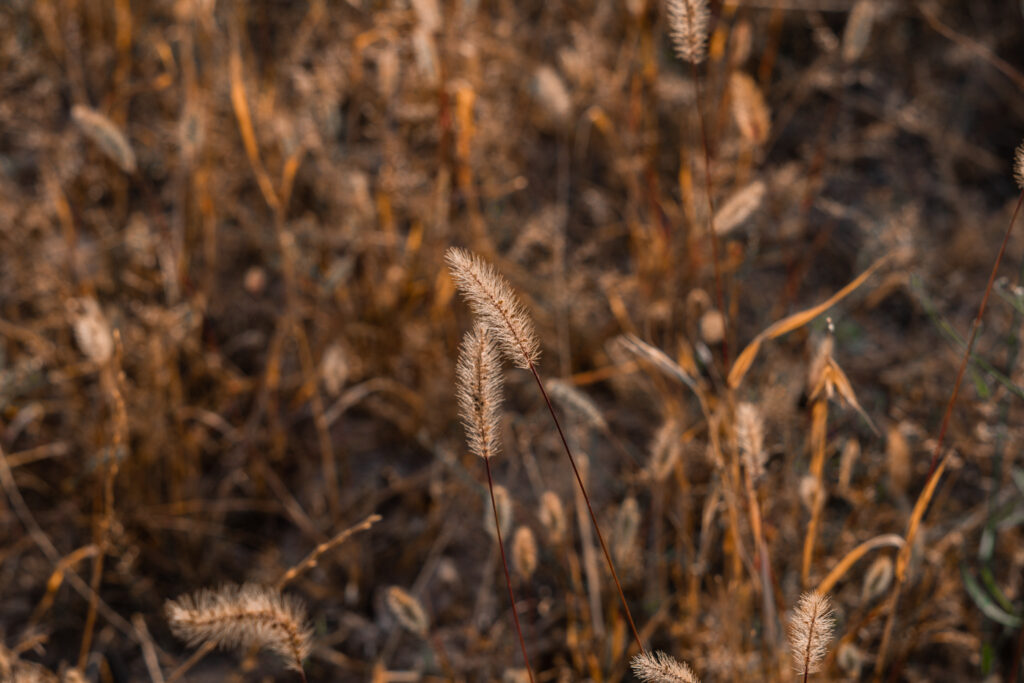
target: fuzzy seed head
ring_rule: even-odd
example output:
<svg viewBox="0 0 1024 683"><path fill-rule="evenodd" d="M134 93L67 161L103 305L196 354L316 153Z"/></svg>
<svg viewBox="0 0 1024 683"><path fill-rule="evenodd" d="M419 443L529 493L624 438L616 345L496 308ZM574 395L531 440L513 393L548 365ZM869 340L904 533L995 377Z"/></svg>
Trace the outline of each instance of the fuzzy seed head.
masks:
<svg viewBox="0 0 1024 683"><path fill-rule="evenodd" d="M832 638L835 622L830 597L810 590L802 595L789 625L789 636L795 671L800 675L818 672Z"/></svg>
<svg viewBox="0 0 1024 683"><path fill-rule="evenodd" d="M763 181L758 180L751 183L728 198L716 213L714 219L715 231L719 236L728 234L743 224L753 213L759 209L764 199L767 188Z"/></svg>
<svg viewBox="0 0 1024 683"><path fill-rule="evenodd" d="M429 629L429 621L421 604L416 598L403 589L397 586L393 586L388 589L386 597L387 607L398 622L409 631L422 637L426 637Z"/></svg>
<svg viewBox="0 0 1024 683"><path fill-rule="evenodd" d="M762 145L767 141L770 131L770 111L760 89L752 77L742 72L736 71L731 75L729 85L733 117L743 138L751 145Z"/></svg>
<svg viewBox="0 0 1024 683"><path fill-rule="evenodd" d="M488 331L480 325L465 335L461 348L456 370L457 386L457 397L461 417L467 433L467 440L470 451L481 458L490 458L496 455L500 449L499 426L503 396L502 388L503 382L498 351Z"/></svg>
<svg viewBox="0 0 1024 683"><path fill-rule="evenodd" d="M447 250L445 258L456 285L480 323L484 325L493 336L506 358L522 369L529 369L539 363L540 347L532 319L508 282L488 263L478 256L466 250L454 247Z"/></svg>
<svg viewBox="0 0 1024 683"><path fill-rule="evenodd" d="M71 320L77 344L89 360L99 365L105 364L113 355L114 347L114 341L111 329L97 301L92 298L73 299L68 303L67 307Z"/></svg>
<svg viewBox="0 0 1024 683"><path fill-rule="evenodd" d="M291 669L302 671L302 661L311 651L312 630L308 625L305 608L298 599L281 593L274 588L253 584L226 585L216 590L206 589L168 601L165 610L170 627L175 636L186 641L194 647L207 643L226 649L264 647L280 655Z"/></svg>
<svg viewBox="0 0 1024 683"><path fill-rule="evenodd" d="M512 552L516 571L524 581L529 581L536 570L538 563L538 550L534 534L528 526L521 526L516 529L513 539Z"/></svg>
<svg viewBox="0 0 1024 683"><path fill-rule="evenodd" d="M683 60L695 64L700 64L706 57L706 44L708 35L710 15L707 0L667 0L667 12L670 30L670 36L678 57Z"/></svg>
<svg viewBox="0 0 1024 683"><path fill-rule="evenodd" d="M564 509L560 499L553 491L545 491L541 496L540 507L538 516L545 529L547 536L551 543L557 545L565 538L567 527Z"/></svg>
<svg viewBox="0 0 1024 683"><path fill-rule="evenodd" d="M661 651L640 653L631 659L631 667L635 676L641 681L648 683L699 683L699 679L688 664L678 661L669 655Z"/></svg>
<svg viewBox="0 0 1024 683"><path fill-rule="evenodd" d="M745 467L754 480L763 474L766 458L764 450L764 424L763 419L757 407L750 403L743 402L737 406L736 417L736 436L743 462Z"/></svg>

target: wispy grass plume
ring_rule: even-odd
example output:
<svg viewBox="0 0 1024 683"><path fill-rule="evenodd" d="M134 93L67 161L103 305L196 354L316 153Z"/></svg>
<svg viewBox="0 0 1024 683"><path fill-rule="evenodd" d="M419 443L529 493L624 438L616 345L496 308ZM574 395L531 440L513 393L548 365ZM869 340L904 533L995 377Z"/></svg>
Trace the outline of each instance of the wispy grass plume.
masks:
<svg viewBox="0 0 1024 683"><path fill-rule="evenodd" d="M311 650L312 631L308 624L305 607L296 597L284 595L272 588L254 584L233 585L229 584L215 590L205 589L168 601L164 608L173 634L194 646L208 643L223 648L263 647L279 654L290 668L298 671L305 681L302 662Z"/></svg>
<svg viewBox="0 0 1024 683"><path fill-rule="evenodd" d="M502 514L498 511L503 508L510 510L510 505L499 506L492 477L490 460L499 450L498 426L502 399L502 380L499 354L492 337L494 331L479 323L472 332L467 333L461 346L457 369L457 396L470 450L484 460L495 530L495 537L500 553L516 631L530 682L534 680L518 615L508 563L502 539L503 518L510 518L511 514ZM494 306L484 306L488 310L502 319L506 313L515 317L514 308L519 308L518 317L529 322L507 284L487 265L474 256L458 250L449 250L449 254L459 251L459 261L471 283L485 283L475 287L486 302L492 294L496 297ZM512 338L513 348L520 348ZM523 332L526 328L521 327L515 332Z"/></svg>
<svg viewBox="0 0 1024 683"><path fill-rule="evenodd" d="M808 675L819 671L833 635L835 621L830 598L826 595L813 591L802 594L789 626L789 632L792 655L796 672L803 676L803 680L807 681Z"/></svg>
<svg viewBox="0 0 1024 683"><path fill-rule="evenodd" d="M539 361L540 351L539 343L532 320L507 281L488 263L478 256L463 249L452 247L447 250L445 258L459 291L463 293L474 314L493 335L504 354L519 368L529 369Z"/></svg>
<svg viewBox="0 0 1024 683"><path fill-rule="evenodd" d="M626 599L616 570L574 456L537 368L539 357L539 343L532 320L508 283L493 267L478 256L462 249L452 247L447 250L445 258L458 288L464 295L477 318L495 338L507 357L516 365L531 372L548 408L584 500L636 643L641 652L645 651Z"/></svg>
<svg viewBox="0 0 1024 683"><path fill-rule="evenodd" d="M699 683L699 679L688 664L679 661L662 651L640 653L631 659L631 667L636 677L641 681L649 683Z"/></svg>
<svg viewBox="0 0 1024 683"><path fill-rule="evenodd" d="M498 350L485 329L480 325L465 335L457 366L457 397L470 451L481 458L488 459L498 454L500 446L498 432L501 406L503 398L502 389L503 381Z"/></svg>
<svg viewBox="0 0 1024 683"><path fill-rule="evenodd" d="M668 0L666 7L670 29L670 36L677 54L682 59L693 64L698 64L704 61L707 52L706 47L709 22L709 13L707 0Z"/></svg>

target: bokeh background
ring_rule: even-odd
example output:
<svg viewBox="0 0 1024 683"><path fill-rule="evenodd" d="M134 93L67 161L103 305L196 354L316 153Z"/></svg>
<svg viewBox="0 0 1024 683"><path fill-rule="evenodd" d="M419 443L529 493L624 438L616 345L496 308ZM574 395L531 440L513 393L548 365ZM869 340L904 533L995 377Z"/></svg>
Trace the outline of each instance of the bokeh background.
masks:
<svg viewBox="0 0 1024 683"><path fill-rule="evenodd" d="M542 374L555 385L572 444L586 458L589 489L644 639L692 665L705 681L789 680L784 624L802 589L817 586L854 547L875 537L902 536L921 492L966 335L1019 192L1012 175L1013 150L1024 136L1024 17L1017 2L786 0L713 1L708 60L694 70L674 56L662 3L651 0L169 1L8 0L0 6L0 442L4 455L0 535L0 673L43 681L77 666L91 682L168 679L191 652L166 626L164 600L229 581L271 583L323 541L374 512L383 519L330 551L287 589L306 601L317 640L305 671L311 681L524 680L488 508L482 463L467 452L453 394L457 344L472 322L442 262L448 246L466 246L493 262L522 296L543 341ZM953 453L912 552L883 680L1019 680L1024 602L1021 322L1023 232L1012 234L945 443ZM536 570L513 569L527 645L539 681L627 681L630 638L542 400L527 373L509 368L496 481L508 490L513 529L528 528L538 544ZM757 576L739 558L753 547L745 504L709 452L708 425L691 391L622 349L624 333L633 333L684 366L715 401L750 401L764 415L767 462L757 493L771 563L772 621ZM891 605L894 546L882 544L852 566L832 588L838 628L820 680L870 679ZM829 403L823 487L810 480L813 364L825 344L848 379L864 414L838 396ZM882 258L872 276L823 315L763 347L740 387L730 394L723 379L729 362L768 324L825 300ZM187 681L297 680L271 655L212 652L184 674ZM430 633L410 633L387 605L391 586L404 588L424 609ZM718 214L721 298L706 230L709 186L718 211L739 193L732 226ZM809 576L802 576L801 553L816 494L824 506ZM545 491L558 496L566 519L561 539L540 508ZM701 138L702 113L710 149L710 178Z"/></svg>

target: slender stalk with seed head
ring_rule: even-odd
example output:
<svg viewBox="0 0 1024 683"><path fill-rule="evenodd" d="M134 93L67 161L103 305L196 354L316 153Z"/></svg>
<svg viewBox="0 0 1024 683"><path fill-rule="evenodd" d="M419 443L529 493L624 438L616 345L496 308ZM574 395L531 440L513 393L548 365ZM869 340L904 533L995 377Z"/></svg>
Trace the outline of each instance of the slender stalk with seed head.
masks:
<svg viewBox="0 0 1024 683"><path fill-rule="evenodd" d="M933 495L938 483L931 480L942 475L940 466L945 460L940 461L945 439L953 409L956 403L961 385L996 277L1012 231L1024 202L1024 142L1015 151L1013 171L1015 179L1021 190L995 259L976 317L972 323L951 394L945 409L932 455L928 478L928 484L921 495ZM889 612L875 664L874 680L879 681L886 665L893 632L905 574L898 571L890 602ZM900 554L909 553L918 525L908 528L905 545L908 549ZM926 505L928 501L919 500L919 505Z"/></svg>
<svg viewBox="0 0 1024 683"><path fill-rule="evenodd" d="M303 682L307 680L301 663L311 652L312 630L309 626L304 606L297 600L270 587L253 584L228 585L216 590L205 589L166 603L165 609L172 632L192 645L203 644L228 648L265 647L281 656L290 668L298 672Z"/></svg>
<svg viewBox="0 0 1024 683"><path fill-rule="evenodd" d="M789 630L791 649L796 672L803 676L803 682L807 682L809 674L818 672L832 638L835 620L833 614L830 597L816 592L806 592L801 597L790 624Z"/></svg>
<svg viewBox="0 0 1024 683"><path fill-rule="evenodd" d="M620 582L576 462L537 368L539 360L539 343L532 320L507 281L488 263L478 256L463 249L452 247L446 253L445 258L457 287L467 301L474 314L493 336L502 352L516 366L530 371L544 399L557 430L584 500L635 640L641 653L646 652L633 619Z"/></svg>
<svg viewBox="0 0 1024 683"><path fill-rule="evenodd" d="M515 626L530 682L534 680L519 619L507 560L505 555L490 463L490 459L499 453L500 445L498 432L499 424L503 381L500 364L500 355L487 328L477 324L474 330L466 334L462 344L456 372L457 378L457 397L470 451L484 460L498 545L500 552Z"/></svg>
<svg viewBox="0 0 1024 683"><path fill-rule="evenodd" d="M708 206L707 236L711 246L716 297L716 304L720 313L725 317L723 286L720 272L718 239L714 226L714 209L712 191L712 173L710 147L703 113L704 109L700 75L697 66L705 60L707 52L707 40L710 18L707 0L667 0L666 6L669 25L669 33L678 57L690 64L695 85L697 106L705 164L705 184ZM724 367L728 370L729 358L727 335L723 334L721 341Z"/></svg>
<svg viewBox="0 0 1024 683"><path fill-rule="evenodd" d="M631 661L631 668L638 679L647 683L699 683L699 679L687 663L680 662L664 652L657 651L655 652L637 654Z"/></svg>

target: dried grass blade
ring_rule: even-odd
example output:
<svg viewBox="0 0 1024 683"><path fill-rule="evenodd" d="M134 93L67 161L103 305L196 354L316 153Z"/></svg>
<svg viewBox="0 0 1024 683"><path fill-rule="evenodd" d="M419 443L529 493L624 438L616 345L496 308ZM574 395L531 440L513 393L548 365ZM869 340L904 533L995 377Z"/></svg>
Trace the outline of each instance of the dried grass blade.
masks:
<svg viewBox="0 0 1024 683"><path fill-rule="evenodd" d="M857 289L888 260L887 256L879 259L852 281L822 303L800 312L791 315L771 325L755 337L738 356L729 373L728 384L734 389L739 386L757 354L763 341L780 337L805 325L823 313Z"/></svg>
<svg viewBox="0 0 1024 683"><path fill-rule="evenodd" d="M870 551L885 547L891 547L902 548L905 544L904 538L896 534L883 534L863 542L844 556L833 568L827 576L820 583L816 589L818 593L824 594L829 593L852 566Z"/></svg>
<svg viewBox="0 0 1024 683"><path fill-rule="evenodd" d="M235 34L231 40L231 49L229 57L230 84L230 97L246 153L253 168L259 188L269 207L276 212L281 205L261 159L244 86L240 41Z"/></svg>

